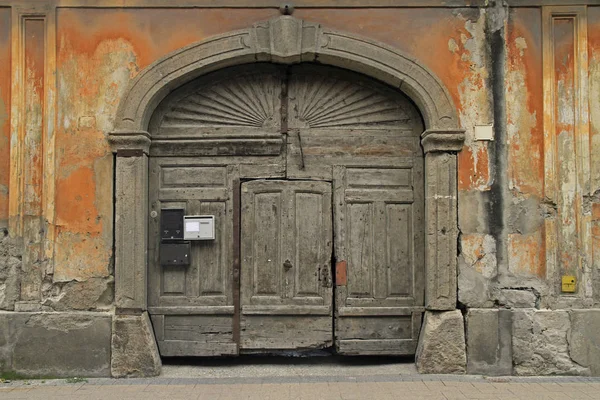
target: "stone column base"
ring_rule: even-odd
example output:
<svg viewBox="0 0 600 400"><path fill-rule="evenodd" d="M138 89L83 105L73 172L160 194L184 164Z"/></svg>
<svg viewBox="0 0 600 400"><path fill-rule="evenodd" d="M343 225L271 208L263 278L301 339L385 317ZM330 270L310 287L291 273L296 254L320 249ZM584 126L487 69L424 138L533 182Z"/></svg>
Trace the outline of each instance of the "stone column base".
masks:
<svg viewBox="0 0 600 400"><path fill-rule="evenodd" d="M111 373L113 377L144 377L157 376L160 374L162 365L148 313L145 312L140 315L116 315L113 320L112 343Z"/></svg>
<svg viewBox="0 0 600 400"><path fill-rule="evenodd" d="M459 310L451 311L426 311L424 321L419 340L416 355L416 365L419 373L430 374L464 374L466 371L466 351L463 316Z"/></svg>

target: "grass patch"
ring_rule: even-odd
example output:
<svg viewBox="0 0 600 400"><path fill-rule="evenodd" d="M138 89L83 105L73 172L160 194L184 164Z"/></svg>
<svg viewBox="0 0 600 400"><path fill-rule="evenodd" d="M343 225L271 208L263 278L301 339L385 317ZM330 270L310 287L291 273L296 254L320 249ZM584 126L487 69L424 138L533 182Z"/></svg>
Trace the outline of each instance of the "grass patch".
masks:
<svg viewBox="0 0 600 400"><path fill-rule="evenodd" d="M76 377L71 377L64 380L68 383L86 383L88 382L86 378Z"/></svg>
<svg viewBox="0 0 600 400"><path fill-rule="evenodd" d="M29 379L29 377L20 374L14 371L1 371L0 374L0 382L4 382L16 380L22 380Z"/></svg>

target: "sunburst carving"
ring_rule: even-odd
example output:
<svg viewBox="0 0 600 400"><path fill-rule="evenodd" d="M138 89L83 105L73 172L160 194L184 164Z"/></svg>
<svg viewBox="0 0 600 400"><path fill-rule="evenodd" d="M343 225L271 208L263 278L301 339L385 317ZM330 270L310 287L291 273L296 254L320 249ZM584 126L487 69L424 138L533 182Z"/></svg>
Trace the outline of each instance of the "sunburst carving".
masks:
<svg viewBox="0 0 600 400"><path fill-rule="evenodd" d="M281 87L281 80L272 74L258 73L237 76L204 85L196 89L189 95L183 98L170 107L163 117L161 127L166 128L184 128L210 126L264 127L278 124L278 112Z"/></svg>
<svg viewBox="0 0 600 400"><path fill-rule="evenodd" d="M318 75L305 72L294 76L291 85L293 118L303 126L313 128L341 127L349 128L356 127L375 126L379 127L405 125L410 121L410 117L391 93L383 93L372 88L372 85L365 85L360 82L348 80L341 80L329 75Z"/></svg>

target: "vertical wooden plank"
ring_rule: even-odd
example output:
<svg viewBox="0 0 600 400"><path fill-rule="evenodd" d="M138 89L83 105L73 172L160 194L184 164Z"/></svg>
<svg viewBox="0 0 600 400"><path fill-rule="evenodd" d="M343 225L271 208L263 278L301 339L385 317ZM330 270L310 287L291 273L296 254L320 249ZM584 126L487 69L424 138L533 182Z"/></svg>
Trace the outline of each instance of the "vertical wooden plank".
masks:
<svg viewBox="0 0 600 400"><path fill-rule="evenodd" d="M348 239L347 245L348 251L348 294L359 297L367 297L372 295L373 276L374 240L373 219L374 211L374 207L373 203L351 203L347 205L347 218L346 223Z"/></svg>
<svg viewBox="0 0 600 400"><path fill-rule="evenodd" d="M226 239L225 232L227 228L226 219L226 206L225 202L202 202L202 206L199 212L203 215L215 215L215 240L209 241L201 241L196 245L200 249L201 255L199 277L200 290L199 295L226 295L226 290L225 285L226 281L224 272L227 267L225 263L222 244Z"/></svg>
<svg viewBox="0 0 600 400"><path fill-rule="evenodd" d="M384 299L388 297L388 272L391 266L388 259L389 246L394 244L399 237L390 238L386 235L387 227L387 214L389 205L382 201L378 201L373 204L373 264L370 266L373 271L373 298L378 299Z"/></svg>
<svg viewBox="0 0 600 400"><path fill-rule="evenodd" d="M262 295L279 296L282 292L282 271L283 258L281 252L285 237L282 231L282 208L286 199L283 192L268 193L258 193L254 195L254 208L251 212L254 216L254 238L252 247L253 253L253 272L252 276L253 294L258 296Z"/></svg>
<svg viewBox="0 0 600 400"><path fill-rule="evenodd" d="M232 234L233 238L232 245L232 254L233 268L231 280L231 285L233 298L232 298L234 307L233 326L232 332L233 336L233 340L237 347L239 353L240 343L241 319L240 274L241 260L241 239L240 235L241 225L240 215L241 209L241 184L239 178L238 170L236 168L236 174L232 178L232 213L233 217L232 226Z"/></svg>
<svg viewBox="0 0 600 400"><path fill-rule="evenodd" d="M413 254L413 267L412 265L413 286L411 290L415 301L415 305L420 305L424 304L425 298L425 229L425 219L424 210L425 206L424 197L424 162L422 154L418 154L414 158L412 173L412 183L414 200L411 207L412 211Z"/></svg>
<svg viewBox="0 0 600 400"><path fill-rule="evenodd" d="M320 289L318 272L323 266L322 254L325 250L326 242L323 233L328 231L327 227L323 225L323 195L319 193L301 193L295 192L295 218L296 231L294 248L296 249L295 273L293 297L306 296L316 296L320 295Z"/></svg>
<svg viewBox="0 0 600 400"><path fill-rule="evenodd" d="M387 270L387 274L382 279L383 283L386 284L386 296L413 296L413 273L415 262L413 255L414 237L411 218L412 212L412 206L403 204L388 204L385 211L386 219L386 228L382 233L386 239L387 247L385 254Z"/></svg>

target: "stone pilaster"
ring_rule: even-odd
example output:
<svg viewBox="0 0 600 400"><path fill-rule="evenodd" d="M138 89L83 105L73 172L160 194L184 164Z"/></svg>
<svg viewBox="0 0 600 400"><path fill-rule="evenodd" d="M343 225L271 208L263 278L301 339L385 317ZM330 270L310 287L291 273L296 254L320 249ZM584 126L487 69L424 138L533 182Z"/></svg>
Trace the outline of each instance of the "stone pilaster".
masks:
<svg viewBox="0 0 600 400"><path fill-rule="evenodd" d="M139 310L145 310L147 306L147 232L148 152L150 144L150 139L147 132L111 132L110 141L113 150L116 154L116 176L115 189L116 193L115 234L115 301L118 309Z"/></svg>
<svg viewBox="0 0 600 400"><path fill-rule="evenodd" d="M457 237L458 233L457 220L457 152L461 150L464 140L464 130L428 130L422 136L422 143L425 153L425 219L426 227L425 260L426 276L425 305L428 310L452 310L456 308L457 294Z"/></svg>

